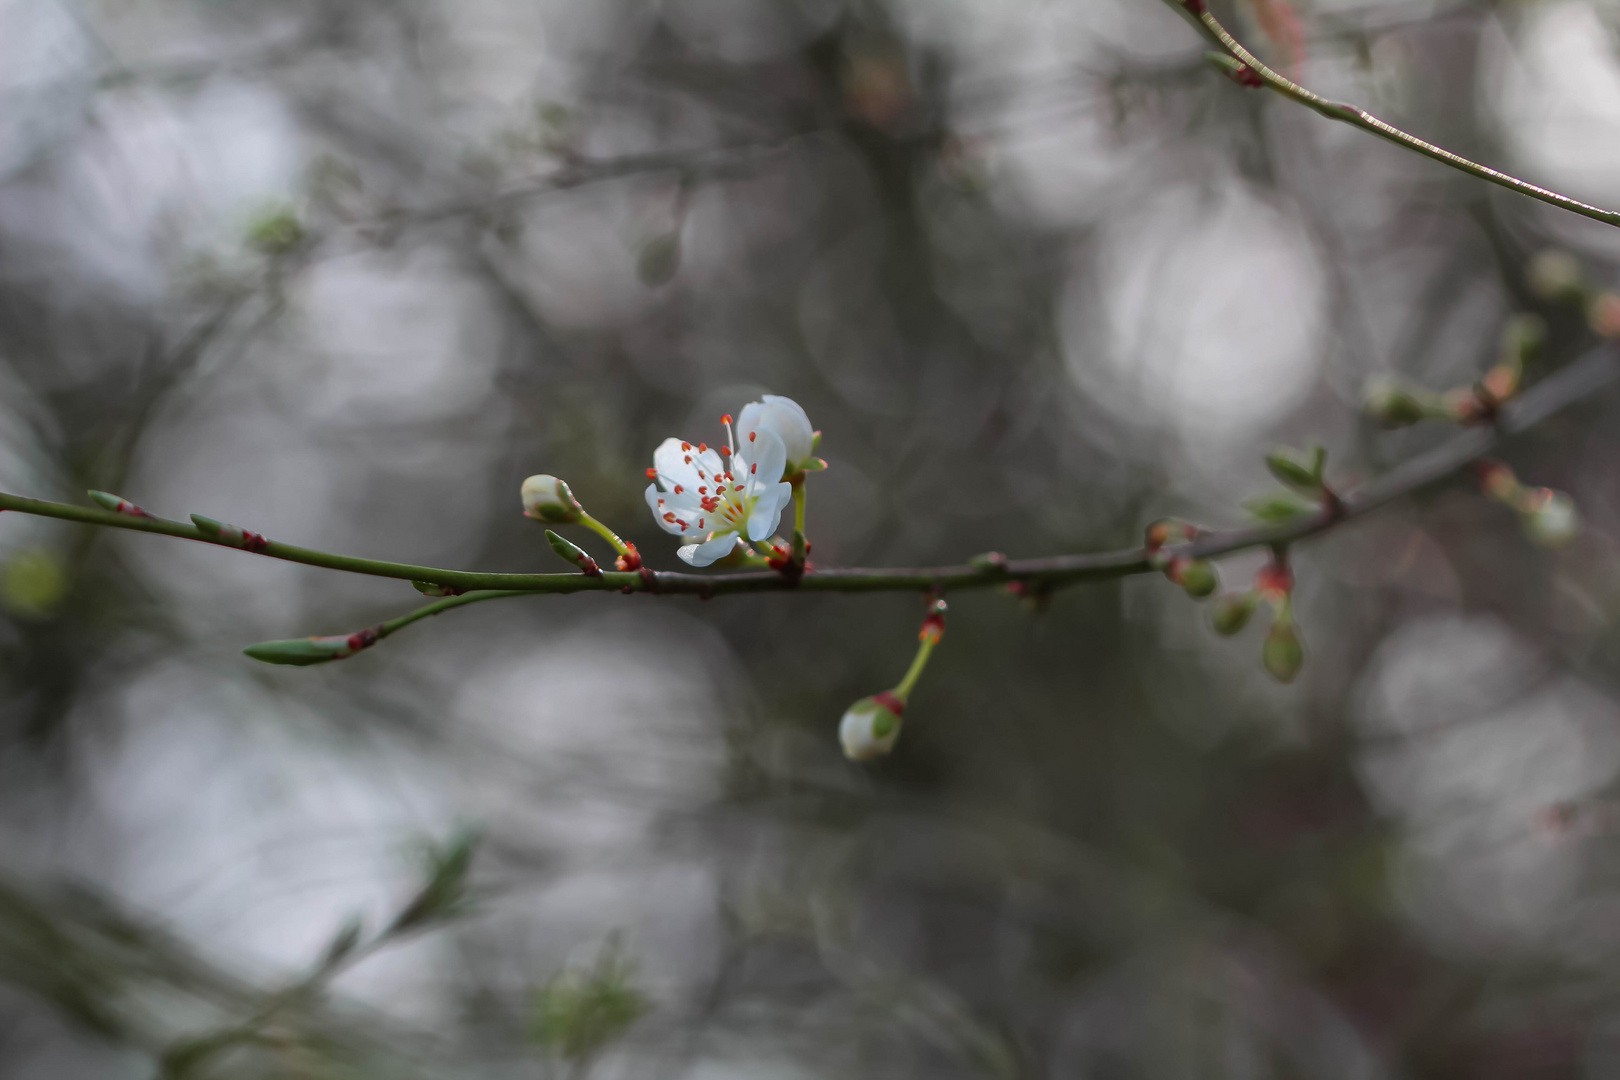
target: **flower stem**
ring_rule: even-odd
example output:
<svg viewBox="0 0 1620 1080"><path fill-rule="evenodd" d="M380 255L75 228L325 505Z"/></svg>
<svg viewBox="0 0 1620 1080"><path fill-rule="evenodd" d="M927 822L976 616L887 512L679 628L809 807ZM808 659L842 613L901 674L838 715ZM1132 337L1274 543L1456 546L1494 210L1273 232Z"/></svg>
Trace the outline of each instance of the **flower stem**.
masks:
<svg viewBox="0 0 1620 1080"><path fill-rule="evenodd" d="M919 647L910 667L901 681L891 692L904 703L907 699L926 666L929 658L937 643L935 639L925 638L919 643Z"/></svg>
<svg viewBox="0 0 1620 1080"><path fill-rule="evenodd" d="M794 563L800 567L805 565L807 553L807 544L805 532L806 508L806 486L802 473L797 482L793 484L793 496L795 511L795 523L792 539L792 558Z"/></svg>
<svg viewBox="0 0 1620 1080"><path fill-rule="evenodd" d="M378 626L378 638L385 637L417 621L457 607L488 600L535 594L530 590L479 590L437 601L426 605L406 614L384 622Z"/></svg>
<svg viewBox="0 0 1620 1080"><path fill-rule="evenodd" d="M627 544L615 533L610 528L587 512L581 511L579 522L602 536L614 549L619 556L628 555L630 550Z"/></svg>

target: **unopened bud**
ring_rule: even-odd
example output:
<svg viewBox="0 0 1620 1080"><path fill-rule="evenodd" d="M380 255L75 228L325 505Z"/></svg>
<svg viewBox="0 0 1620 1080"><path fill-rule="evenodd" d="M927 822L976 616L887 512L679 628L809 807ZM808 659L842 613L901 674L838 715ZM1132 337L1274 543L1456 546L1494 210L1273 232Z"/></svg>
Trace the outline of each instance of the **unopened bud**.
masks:
<svg viewBox="0 0 1620 1080"><path fill-rule="evenodd" d="M1213 594L1219 587L1219 576L1212 562L1205 559L1187 560L1180 570L1179 583L1188 596L1196 600L1202 600Z"/></svg>
<svg viewBox="0 0 1620 1080"><path fill-rule="evenodd" d="M266 663L297 666L307 666L346 658L376 643L382 637L376 629L367 629L352 634L270 641L248 646L243 652L249 657Z"/></svg>
<svg viewBox="0 0 1620 1080"><path fill-rule="evenodd" d="M190 518L199 531L210 539L223 544L255 552L264 550L268 542L264 536L236 525L225 523L196 514L191 514Z"/></svg>
<svg viewBox="0 0 1620 1080"><path fill-rule="evenodd" d="M1369 384L1364 399L1364 412L1386 429L1414 425L1426 417L1427 411L1423 400L1396 380L1386 378L1375 380Z"/></svg>
<svg viewBox="0 0 1620 1080"><path fill-rule="evenodd" d="M858 701L851 706L842 717L839 728L840 740L846 757L855 761L866 761L885 755L891 751L898 737L905 705L904 701L890 692L886 691Z"/></svg>
<svg viewBox="0 0 1620 1080"><path fill-rule="evenodd" d="M1580 265L1574 257L1566 252L1554 250L1547 250L1539 253L1530 260L1526 272L1527 285L1532 293L1542 299L1552 301L1579 301L1584 297L1585 285Z"/></svg>
<svg viewBox="0 0 1620 1080"><path fill-rule="evenodd" d="M130 516L148 518L153 516L142 508L128 501L117 495L101 491L92 490L87 493L92 500L103 508L112 512Z"/></svg>
<svg viewBox="0 0 1620 1080"><path fill-rule="evenodd" d="M1552 548L1566 545L1577 536L1581 528L1581 519L1574 500L1566 493L1546 488L1541 488L1527 494L1520 518L1526 534L1532 542L1540 546Z"/></svg>
<svg viewBox="0 0 1620 1080"><path fill-rule="evenodd" d="M584 509L574 496L566 482L547 473L528 477L522 484L521 495L525 516L537 521L554 524L563 524L579 522Z"/></svg>
<svg viewBox="0 0 1620 1080"><path fill-rule="evenodd" d="M1226 594L1216 599L1211 606L1211 623L1214 630L1223 636L1231 636L1237 634L1245 627L1257 605L1258 595L1254 590L1238 593Z"/></svg>
<svg viewBox="0 0 1620 1080"><path fill-rule="evenodd" d="M1304 656L1302 640L1292 620L1277 620L1269 629L1262 650L1262 658L1265 669L1279 682L1289 683L1296 677L1303 664Z"/></svg>
<svg viewBox="0 0 1620 1080"><path fill-rule="evenodd" d="M546 536L551 548L564 560L576 566L587 576L600 576L601 571L595 560L586 552L552 530L546 529Z"/></svg>

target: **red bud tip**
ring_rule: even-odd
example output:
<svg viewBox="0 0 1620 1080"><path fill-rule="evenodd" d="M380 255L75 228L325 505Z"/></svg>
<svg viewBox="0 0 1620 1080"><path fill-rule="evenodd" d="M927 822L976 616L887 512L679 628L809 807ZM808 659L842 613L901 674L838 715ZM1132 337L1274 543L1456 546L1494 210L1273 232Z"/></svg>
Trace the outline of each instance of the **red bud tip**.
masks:
<svg viewBox="0 0 1620 1080"><path fill-rule="evenodd" d="M1257 572L1254 581L1255 588L1264 593L1277 596L1286 595L1292 592L1294 585L1293 575L1288 567L1273 563L1267 565Z"/></svg>
<svg viewBox="0 0 1620 1080"><path fill-rule="evenodd" d="M872 695L872 699L897 716L903 716L906 703L889 691L882 691L876 694Z"/></svg>

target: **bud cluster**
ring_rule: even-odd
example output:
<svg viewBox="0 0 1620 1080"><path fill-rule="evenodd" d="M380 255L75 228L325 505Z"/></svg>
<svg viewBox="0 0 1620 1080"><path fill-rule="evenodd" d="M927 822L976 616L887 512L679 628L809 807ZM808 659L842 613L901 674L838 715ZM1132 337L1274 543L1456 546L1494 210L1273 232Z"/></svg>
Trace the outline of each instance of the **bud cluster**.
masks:
<svg viewBox="0 0 1620 1080"><path fill-rule="evenodd" d="M1293 577L1281 552L1257 573L1250 589L1240 593L1230 593L1217 598L1211 608L1211 623L1216 632L1224 636L1232 636L1243 630L1258 607L1263 603L1272 611L1272 622L1262 646L1262 664L1277 681L1288 683L1296 677L1304 662L1303 642L1293 618L1292 607Z"/></svg>
<svg viewBox="0 0 1620 1080"><path fill-rule="evenodd" d="M1467 425L1493 422L1502 405L1518 395L1526 368L1540 358L1546 339L1547 327L1538 315L1523 313L1511 317L1503 329L1498 361L1474 384L1436 393L1389 376L1370 382L1363 402L1366 413L1383 427L1391 429L1413 425L1429 418Z"/></svg>
<svg viewBox="0 0 1620 1080"><path fill-rule="evenodd" d="M1144 545L1150 563L1164 574L1168 580L1182 588L1190 598L1201 601L1215 593L1219 587L1219 576L1213 563L1206 559L1195 559L1166 550L1167 545L1189 543L1203 533L1196 525L1176 519L1161 519L1150 524L1146 529Z"/></svg>

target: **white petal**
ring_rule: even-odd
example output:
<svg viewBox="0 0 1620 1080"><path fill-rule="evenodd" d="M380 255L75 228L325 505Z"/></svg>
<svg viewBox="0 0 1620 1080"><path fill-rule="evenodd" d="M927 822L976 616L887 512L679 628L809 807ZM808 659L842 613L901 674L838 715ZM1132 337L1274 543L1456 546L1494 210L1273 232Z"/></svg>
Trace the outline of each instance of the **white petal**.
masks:
<svg viewBox="0 0 1620 1080"><path fill-rule="evenodd" d="M814 431L804 410L791 399L775 395L764 395L762 402L749 403L742 411L738 428L738 439L745 443L750 433L769 431L783 441L787 462L796 467L811 456Z"/></svg>
<svg viewBox="0 0 1620 1080"><path fill-rule="evenodd" d="M753 505L748 521L748 536L750 540L762 541L771 537L777 530L784 508L792 497L792 486L785 482L779 482L764 491Z"/></svg>
<svg viewBox="0 0 1620 1080"><path fill-rule="evenodd" d="M673 438L666 438L654 452L654 466L665 486L671 488L677 484L693 490L705 481L699 478L697 465L687 461L689 457L695 462L700 456L695 445Z"/></svg>
<svg viewBox="0 0 1620 1080"><path fill-rule="evenodd" d="M756 480L760 484L773 484L781 480L787 463L787 456L781 440L770 430L762 430L755 433L755 440L738 450L738 454L746 468L742 469L749 479Z"/></svg>
<svg viewBox="0 0 1620 1080"><path fill-rule="evenodd" d="M660 499L668 499L655 484L649 484L645 492L645 498L659 527L676 535L681 535L683 531L678 523L665 520L663 516L666 511L672 512L673 508L666 505L660 505Z"/></svg>
<svg viewBox="0 0 1620 1080"><path fill-rule="evenodd" d="M684 561L693 566L702 567L710 565L730 553L737 543L738 538L735 532L716 533L705 543L685 545L679 548L677 554Z"/></svg>

